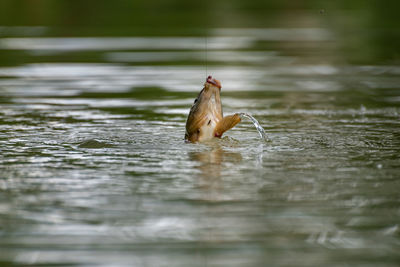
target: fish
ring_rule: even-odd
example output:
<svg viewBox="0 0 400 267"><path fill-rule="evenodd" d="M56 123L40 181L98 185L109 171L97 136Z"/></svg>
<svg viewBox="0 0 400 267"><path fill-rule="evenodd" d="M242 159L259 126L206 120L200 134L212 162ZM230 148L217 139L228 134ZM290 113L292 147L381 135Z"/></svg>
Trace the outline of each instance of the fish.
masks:
<svg viewBox="0 0 400 267"><path fill-rule="evenodd" d="M220 92L222 87L220 81L210 76L208 76L203 88L198 95L191 108L186 122L185 141L191 143L202 142L216 138L220 138L227 131L232 128L241 121L240 114L229 115L224 117L222 107Z"/></svg>

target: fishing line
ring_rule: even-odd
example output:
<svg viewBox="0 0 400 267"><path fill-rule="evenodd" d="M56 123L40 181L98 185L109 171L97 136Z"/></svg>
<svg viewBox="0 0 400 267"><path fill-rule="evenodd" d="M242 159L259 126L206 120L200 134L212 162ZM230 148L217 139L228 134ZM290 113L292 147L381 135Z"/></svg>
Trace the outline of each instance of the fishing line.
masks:
<svg viewBox="0 0 400 267"><path fill-rule="evenodd" d="M207 56L208 52L208 47L207 32L205 34L205 73L206 71L205 75L206 74L205 76L207 79L208 75L208 60Z"/></svg>

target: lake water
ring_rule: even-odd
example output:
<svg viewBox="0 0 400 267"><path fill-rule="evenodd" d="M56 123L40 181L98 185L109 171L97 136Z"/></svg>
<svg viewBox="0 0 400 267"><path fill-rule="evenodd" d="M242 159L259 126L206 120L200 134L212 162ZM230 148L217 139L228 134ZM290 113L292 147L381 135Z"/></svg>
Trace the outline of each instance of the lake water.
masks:
<svg viewBox="0 0 400 267"><path fill-rule="evenodd" d="M398 266L400 259L400 66L393 63L349 63L345 59L351 56L337 50L337 32L325 27L210 28L206 36L57 36L48 33L47 27L2 27L3 36L0 40L0 54L7 59L0 65L0 261L1 265L96 266ZM224 114L241 112L253 115L265 129L269 142L262 141L251 120L244 120L218 140L202 144L184 144L185 121L191 105L209 74L221 81Z"/></svg>

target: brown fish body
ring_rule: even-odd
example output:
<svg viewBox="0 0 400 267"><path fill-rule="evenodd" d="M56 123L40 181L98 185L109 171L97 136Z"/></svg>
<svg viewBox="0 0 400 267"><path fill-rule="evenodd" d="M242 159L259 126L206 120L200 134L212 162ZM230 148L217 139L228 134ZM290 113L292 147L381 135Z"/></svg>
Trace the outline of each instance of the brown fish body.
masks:
<svg viewBox="0 0 400 267"><path fill-rule="evenodd" d="M209 76L206 81L203 87L190 110L187 120L186 125L185 141L190 142L206 141L216 137L221 137L224 132L230 129L240 122L240 116L236 114L224 117L223 114L220 95L221 85L219 81Z"/></svg>

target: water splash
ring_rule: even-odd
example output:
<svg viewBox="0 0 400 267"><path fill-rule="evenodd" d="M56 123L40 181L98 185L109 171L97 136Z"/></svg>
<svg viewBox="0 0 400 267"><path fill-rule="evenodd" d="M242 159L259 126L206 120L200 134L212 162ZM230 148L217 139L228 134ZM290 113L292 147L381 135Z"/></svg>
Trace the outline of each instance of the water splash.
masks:
<svg viewBox="0 0 400 267"><path fill-rule="evenodd" d="M250 119L253 123L257 130L262 140L263 139L265 141L270 141L266 134L264 129L263 128L256 119L252 116L246 113L238 113L243 120L244 117Z"/></svg>

